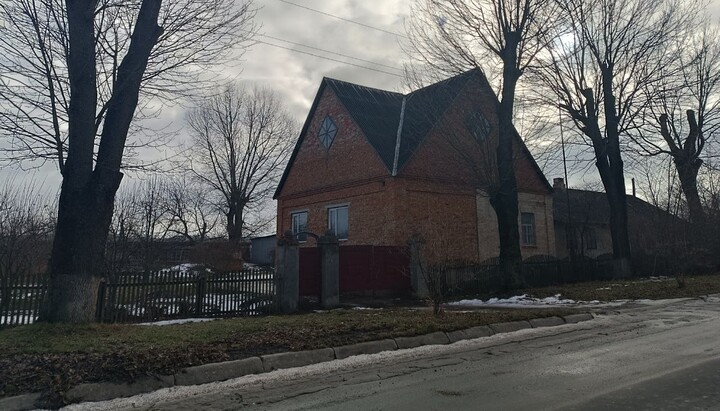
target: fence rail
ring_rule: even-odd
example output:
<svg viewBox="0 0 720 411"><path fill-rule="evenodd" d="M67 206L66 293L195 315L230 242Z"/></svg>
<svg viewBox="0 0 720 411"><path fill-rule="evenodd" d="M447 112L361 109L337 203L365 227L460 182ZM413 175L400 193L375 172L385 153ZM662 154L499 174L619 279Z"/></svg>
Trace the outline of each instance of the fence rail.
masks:
<svg viewBox="0 0 720 411"><path fill-rule="evenodd" d="M0 327L28 324L34 322L37 318L47 293L49 286L49 280L47 276L38 274L38 275L27 276L10 280L4 279L0 280Z"/></svg>
<svg viewBox="0 0 720 411"><path fill-rule="evenodd" d="M101 283L98 293L96 317L99 322L145 322L200 317L217 317L261 315L276 312L275 271L253 269L239 272L200 275L190 272L159 272L147 274L126 274L115 276ZM37 321L48 290L49 280L45 274L18 278L11 282L0 282L0 327L30 324Z"/></svg>
<svg viewBox="0 0 720 411"><path fill-rule="evenodd" d="M156 273L151 277L140 275L127 275L118 277L101 284L98 301L97 319L101 322L140 322L199 317L216 317L250 315L259 315L274 312L276 306L274 272L269 270L247 270L240 272L232 272L223 274L194 276L181 272L164 272Z"/></svg>

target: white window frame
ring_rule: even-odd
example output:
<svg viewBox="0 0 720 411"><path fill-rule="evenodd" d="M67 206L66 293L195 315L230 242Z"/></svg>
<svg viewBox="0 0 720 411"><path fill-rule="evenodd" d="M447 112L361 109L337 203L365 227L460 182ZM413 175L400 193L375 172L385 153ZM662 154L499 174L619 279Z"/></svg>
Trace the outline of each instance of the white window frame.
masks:
<svg viewBox="0 0 720 411"><path fill-rule="evenodd" d="M346 204L342 205L327 206L328 226L327 224L328 230L332 231L339 241L343 241L348 240L349 234L349 206ZM337 231L337 222L338 210L342 210L342 209L346 210L346 224L347 228L344 236L339 235ZM333 219L335 219L335 227L333 230Z"/></svg>
<svg viewBox="0 0 720 411"><path fill-rule="evenodd" d="M305 220L305 227L304 232L307 232L308 216L308 210L299 210L297 211L291 212L291 229L293 234L300 243L303 243L307 241L307 234L300 234L300 226L296 227L296 218L304 214Z"/></svg>
<svg viewBox="0 0 720 411"><path fill-rule="evenodd" d="M535 218L535 214L527 212L522 212L520 216L521 235L522 241L522 245L527 246L537 246L537 240ZM523 216L526 215L532 216L532 221L528 224L523 221Z"/></svg>

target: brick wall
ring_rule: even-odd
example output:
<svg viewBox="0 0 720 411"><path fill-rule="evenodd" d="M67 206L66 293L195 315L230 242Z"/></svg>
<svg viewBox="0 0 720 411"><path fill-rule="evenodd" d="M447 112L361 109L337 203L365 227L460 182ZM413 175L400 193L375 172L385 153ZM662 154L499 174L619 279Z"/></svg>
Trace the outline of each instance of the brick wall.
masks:
<svg viewBox="0 0 720 411"><path fill-rule="evenodd" d="M497 228L494 212L486 200L476 195L478 172L458 159L458 153L472 153L471 163L479 164L490 163L483 172L489 182L494 172L494 147L497 136L497 123L491 91L483 90L476 81L470 81L467 89L447 111L445 121L428 135L398 176L393 177L330 88L324 90L287 178L278 197L277 232L281 233L291 228L291 213L301 211L308 212L308 230L322 235L327 228L327 208L336 205L348 205L349 237L340 245L404 246L412 234L419 233L426 239L429 260L479 262L499 255ZM521 210L530 210L536 214L537 247L523 249L523 256L554 253L555 241L552 224L548 224L548 212L552 212L551 198L543 181L534 171L531 160L517 149L516 171L524 179L517 184L528 193L521 194ZM492 126L491 135L480 150L464 129L464 118L470 107L483 109ZM320 143L316 133L328 113L340 129L330 149L326 150ZM448 130L458 139L448 141ZM302 246L315 246L314 240L310 240Z"/></svg>

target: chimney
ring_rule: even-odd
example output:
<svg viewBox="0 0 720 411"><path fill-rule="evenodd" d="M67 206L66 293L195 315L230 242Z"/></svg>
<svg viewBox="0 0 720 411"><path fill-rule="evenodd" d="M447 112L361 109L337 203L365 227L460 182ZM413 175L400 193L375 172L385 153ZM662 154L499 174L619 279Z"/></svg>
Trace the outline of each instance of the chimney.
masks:
<svg viewBox="0 0 720 411"><path fill-rule="evenodd" d="M563 178L554 178L553 181L553 188L556 190L565 190L565 183Z"/></svg>

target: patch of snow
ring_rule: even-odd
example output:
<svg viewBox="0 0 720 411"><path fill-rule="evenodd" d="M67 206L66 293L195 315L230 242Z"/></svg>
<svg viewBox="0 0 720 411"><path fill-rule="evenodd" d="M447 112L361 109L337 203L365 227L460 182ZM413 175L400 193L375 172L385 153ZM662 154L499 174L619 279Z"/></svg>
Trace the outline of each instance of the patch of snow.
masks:
<svg viewBox="0 0 720 411"><path fill-rule="evenodd" d="M577 304L575 300L561 298L561 294L556 294L555 296L543 298L542 299L530 297L525 294L521 295L515 296L506 299L492 298L485 301L479 299L463 300L448 303L448 305L469 306L522 306L545 305L554 305Z"/></svg>
<svg viewBox="0 0 720 411"><path fill-rule="evenodd" d="M215 318L187 318L185 319L167 320L151 322L140 323L136 325L151 326L158 326L173 325L189 323L200 322L206 322L215 320Z"/></svg>
<svg viewBox="0 0 720 411"><path fill-rule="evenodd" d="M23 325L33 324L37 317L37 314L34 312L29 312L12 312L8 313L4 316L0 316L0 325L7 325L11 324L16 325L18 324Z"/></svg>

